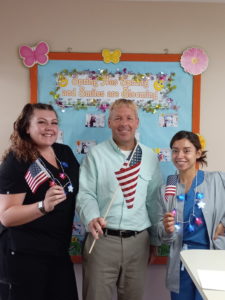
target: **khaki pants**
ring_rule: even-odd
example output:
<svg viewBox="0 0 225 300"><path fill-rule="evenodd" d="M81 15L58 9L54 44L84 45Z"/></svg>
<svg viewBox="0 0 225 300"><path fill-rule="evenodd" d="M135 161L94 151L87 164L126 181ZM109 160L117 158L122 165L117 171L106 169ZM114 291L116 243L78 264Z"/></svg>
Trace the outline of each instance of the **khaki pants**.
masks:
<svg viewBox="0 0 225 300"><path fill-rule="evenodd" d="M145 276L148 263L149 253L149 234L146 230L134 236L127 238L123 238L111 235L103 236L98 240L96 242L94 248L90 255L88 252L91 246L93 239L89 233L85 243L83 257L83 300L112 300L114 288L117 286L118 300L142 300L145 281Z"/></svg>

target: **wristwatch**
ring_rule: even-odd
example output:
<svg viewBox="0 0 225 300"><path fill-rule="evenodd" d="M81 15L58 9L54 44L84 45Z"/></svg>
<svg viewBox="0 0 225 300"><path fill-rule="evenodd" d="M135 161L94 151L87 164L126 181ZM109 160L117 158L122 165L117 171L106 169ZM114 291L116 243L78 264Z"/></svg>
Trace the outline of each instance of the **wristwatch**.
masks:
<svg viewBox="0 0 225 300"><path fill-rule="evenodd" d="M43 215L46 215L48 213L45 209L44 205L44 201L39 201L38 203L38 207L40 211Z"/></svg>

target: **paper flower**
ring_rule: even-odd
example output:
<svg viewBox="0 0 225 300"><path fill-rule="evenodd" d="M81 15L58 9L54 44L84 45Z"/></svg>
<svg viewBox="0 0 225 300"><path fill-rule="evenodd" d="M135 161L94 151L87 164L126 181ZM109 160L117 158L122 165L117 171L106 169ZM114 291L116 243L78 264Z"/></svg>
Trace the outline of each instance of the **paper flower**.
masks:
<svg viewBox="0 0 225 300"><path fill-rule="evenodd" d="M203 136L199 134L197 134L198 136L201 147L202 150L204 150L206 146L206 142Z"/></svg>
<svg viewBox="0 0 225 300"><path fill-rule="evenodd" d="M182 53L181 60L180 59L181 65L185 71L193 75L197 75L200 74L207 69L208 65L208 57L205 52L201 49L197 48L190 48L186 50Z"/></svg>
<svg viewBox="0 0 225 300"><path fill-rule="evenodd" d="M39 42L35 47L30 47L25 45L20 47L19 50L19 54L20 56L23 60L24 65L27 67L31 67L35 65L37 63L41 65L43 65L47 63L48 61L48 56L49 48L47 43L43 42Z"/></svg>

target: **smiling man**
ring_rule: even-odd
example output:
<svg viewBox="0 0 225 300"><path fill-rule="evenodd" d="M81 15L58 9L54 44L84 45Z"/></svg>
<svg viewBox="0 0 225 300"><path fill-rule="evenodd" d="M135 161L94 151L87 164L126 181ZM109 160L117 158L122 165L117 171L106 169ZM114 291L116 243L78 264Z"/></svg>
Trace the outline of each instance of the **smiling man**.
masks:
<svg viewBox="0 0 225 300"><path fill-rule="evenodd" d="M83 300L111 300L115 286L117 288L118 300L138 300L142 299L146 271L149 255L150 236L147 230L152 224L155 213L155 201L157 201L157 191L162 182L157 157L149 148L137 142L135 138L135 133L139 123L137 108L133 101L125 99L118 99L111 105L109 116L108 125L112 132L112 138L95 146L89 151L82 164L80 174L80 187L77 202L77 210L88 232L84 247L83 260ZM94 239L96 242L91 252Z"/></svg>

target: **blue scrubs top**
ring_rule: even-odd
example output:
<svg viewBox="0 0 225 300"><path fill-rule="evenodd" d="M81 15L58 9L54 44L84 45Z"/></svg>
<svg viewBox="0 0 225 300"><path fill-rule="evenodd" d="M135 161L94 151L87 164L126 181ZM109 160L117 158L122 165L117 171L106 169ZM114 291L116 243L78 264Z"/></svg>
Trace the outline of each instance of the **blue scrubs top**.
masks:
<svg viewBox="0 0 225 300"><path fill-rule="evenodd" d="M196 195L198 191L198 187L204 180L204 173L202 170L198 170L196 177L193 180L191 187L188 192L185 196L184 211L183 216L184 220L183 233L183 243L188 245L192 248L204 248L209 249L209 239L207 230L202 210L198 205L198 199L196 199ZM196 218L199 218L202 222L199 226L196 222ZM201 200L205 201L204 196L202 194L203 199Z"/></svg>

